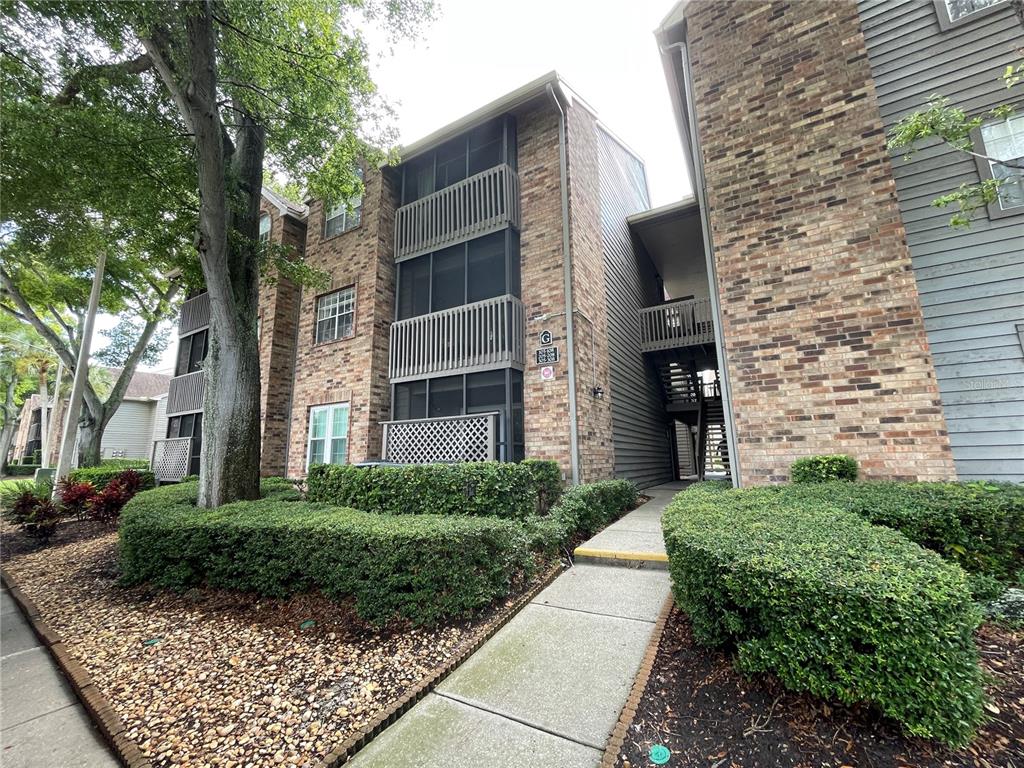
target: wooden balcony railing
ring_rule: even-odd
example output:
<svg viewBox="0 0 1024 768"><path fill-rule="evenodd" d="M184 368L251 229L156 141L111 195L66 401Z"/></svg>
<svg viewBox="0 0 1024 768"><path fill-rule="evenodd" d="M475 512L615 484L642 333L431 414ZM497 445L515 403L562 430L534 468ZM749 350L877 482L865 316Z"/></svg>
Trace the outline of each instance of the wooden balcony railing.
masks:
<svg viewBox="0 0 1024 768"><path fill-rule="evenodd" d="M187 475L191 458L193 437L183 437L158 440L154 441L150 465L154 474L155 479L159 482L178 482Z"/></svg>
<svg viewBox="0 0 1024 768"><path fill-rule="evenodd" d="M460 416L383 422L383 437L382 460L410 464L496 460L499 431L498 411Z"/></svg>
<svg viewBox="0 0 1024 768"><path fill-rule="evenodd" d="M183 302L180 313L178 335L183 336L193 333L209 325L210 312L209 293L204 293Z"/></svg>
<svg viewBox="0 0 1024 768"><path fill-rule="evenodd" d="M491 168L399 208L396 212L395 231L395 260L399 261L499 230L510 224L518 228L520 220L519 183L516 172L506 163Z"/></svg>
<svg viewBox="0 0 1024 768"><path fill-rule="evenodd" d="M522 302L514 296L506 295L396 322L391 325L389 375L392 383L410 380L514 366L524 366L524 310Z"/></svg>
<svg viewBox="0 0 1024 768"><path fill-rule="evenodd" d="M169 384L166 412L167 416L183 413L197 412L203 410L204 392L204 373L202 370L172 378Z"/></svg>
<svg viewBox="0 0 1024 768"><path fill-rule="evenodd" d="M711 302L708 298L675 301L653 307L640 309L641 337L641 348L643 352L648 352L711 343L715 341L712 318Z"/></svg>

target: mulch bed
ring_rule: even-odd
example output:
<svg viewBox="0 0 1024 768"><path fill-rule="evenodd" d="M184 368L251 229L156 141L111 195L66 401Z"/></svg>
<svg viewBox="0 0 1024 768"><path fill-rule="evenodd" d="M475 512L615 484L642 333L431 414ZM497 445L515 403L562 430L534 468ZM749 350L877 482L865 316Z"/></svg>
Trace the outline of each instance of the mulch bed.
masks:
<svg viewBox="0 0 1024 768"><path fill-rule="evenodd" d="M117 586L117 534L90 523L69 523L61 526L49 547L41 548L5 525L0 549L6 566L52 628L62 636L70 654L84 667L126 725L126 734L156 766L215 766L219 768L314 765L337 745L373 721L375 716L500 621L532 583L474 620L424 630L400 622L380 629L360 621L350 604L333 602L314 594L279 600L209 589L194 589L179 595L142 587L128 589Z"/></svg>
<svg viewBox="0 0 1024 768"><path fill-rule="evenodd" d="M897 726L866 707L832 707L813 697L785 691L774 677L763 675L747 678L734 670L729 653L704 648L694 643L688 619L675 608L668 621L650 679L625 740L618 763L622 768L639 768L653 765L648 756L651 745L662 744L672 750L668 766L707 766L717 768L831 767L916 768L947 766L987 768L1024 768L1024 633L989 624L979 629L976 637L984 669L991 675L989 719L970 748L955 753L929 742L904 736Z"/></svg>

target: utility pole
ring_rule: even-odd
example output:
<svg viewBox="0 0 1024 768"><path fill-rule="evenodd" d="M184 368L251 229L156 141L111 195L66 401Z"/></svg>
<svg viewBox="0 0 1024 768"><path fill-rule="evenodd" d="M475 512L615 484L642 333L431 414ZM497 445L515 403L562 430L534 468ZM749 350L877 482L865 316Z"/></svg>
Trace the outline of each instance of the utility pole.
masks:
<svg viewBox="0 0 1024 768"><path fill-rule="evenodd" d="M62 442L54 480L59 480L67 475L74 450L78 423L86 380L90 347L94 324L100 296L105 265L105 251L101 251L98 257L86 315L80 337L80 345L64 427Z"/></svg>
<svg viewBox="0 0 1024 768"><path fill-rule="evenodd" d="M47 373L49 364L48 361L42 361L39 366L39 385L41 400L40 423L40 436L41 444L40 467L46 468L48 463L46 458L49 446L49 434L48 403L49 399Z"/></svg>

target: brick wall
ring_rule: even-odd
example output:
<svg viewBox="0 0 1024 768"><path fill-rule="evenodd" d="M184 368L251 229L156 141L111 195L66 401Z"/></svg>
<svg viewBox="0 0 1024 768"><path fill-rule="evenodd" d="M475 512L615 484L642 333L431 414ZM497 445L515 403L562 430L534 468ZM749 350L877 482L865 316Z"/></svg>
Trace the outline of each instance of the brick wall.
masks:
<svg viewBox="0 0 1024 768"><path fill-rule="evenodd" d="M521 192L521 233L522 298L525 306L527 363L524 373L525 454L529 458L557 460L568 478L570 472L569 419L565 305L562 248L562 219L559 150L559 120L553 105L544 105L517 117L518 172ZM550 330L561 355L560 362L554 365L556 377L553 381L543 382L533 357L542 330Z"/></svg>
<svg viewBox="0 0 1024 768"><path fill-rule="evenodd" d="M306 263L330 274L330 287L321 290L303 289L298 306L297 343L287 469L288 476L304 476L310 407L317 405L348 402L350 406L348 457L351 463L379 457L380 435L379 419L386 410L388 332L393 311L394 278L389 247L393 229L394 191L379 172L371 170L366 174L361 223L358 227L330 238L323 237L323 204L319 201L312 202L307 222ZM355 286L356 299L354 332L350 337L319 344L314 343L315 300L317 296L347 286Z"/></svg>
<svg viewBox="0 0 1024 768"><path fill-rule="evenodd" d="M300 289L288 279L279 278L271 282L261 282L259 300L260 334L261 408L261 475L266 476L282 476L287 471L287 449L296 343ZM301 257L305 245L306 223L287 215L282 216L277 208L265 202L260 214L268 214L271 219L270 242L292 248L297 257Z"/></svg>
<svg viewBox="0 0 1024 768"><path fill-rule="evenodd" d="M611 391L609 380L609 353L606 279L601 224L598 130L596 118L577 102L568 111L568 154L571 256L573 289L577 411L579 428L580 478L582 482L611 478L614 473L614 450L612 434ZM604 392L604 398L594 397L593 390L599 386Z"/></svg>
<svg viewBox="0 0 1024 768"><path fill-rule="evenodd" d="M867 476L926 480L954 477L954 470L891 171L854 1L836 2L749 3L741 2L693 3L688 9L688 40L723 315L723 323L744 483L785 480L791 460L809 454L845 452L856 456Z"/></svg>

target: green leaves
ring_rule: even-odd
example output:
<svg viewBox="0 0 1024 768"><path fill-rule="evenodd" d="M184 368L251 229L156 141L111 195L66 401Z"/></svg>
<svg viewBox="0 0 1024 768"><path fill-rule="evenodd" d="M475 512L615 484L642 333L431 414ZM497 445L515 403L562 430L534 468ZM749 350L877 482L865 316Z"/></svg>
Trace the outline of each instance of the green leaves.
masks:
<svg viewBox="0 0 1024 768"><path fill-rule="evenodd" d="M971 634L981 618L971 599L964 572L891 530L867 522L831 500L875 484L840 482L732 491L702 483L677 496L662 517L675 600L690 616L697 639L708 646L734 642L743 671L775 673L787 687L845 703L868 702L902 724L909 733L939 740L955 747L967 744L982 719L982 678Z"/></svg>
<svg viewBox="0 0 1024 768"><path fill-rule="evenodd" d="M806 457L795 461L790 467L792 483L820 482L824 482L832 480L856 480L858 473L858 463L852 456L841 455L826 455Z"/></svg>

